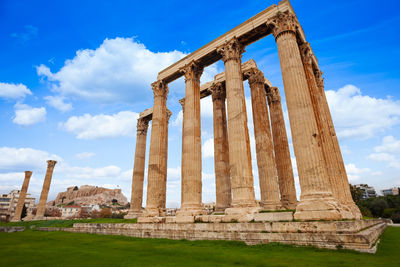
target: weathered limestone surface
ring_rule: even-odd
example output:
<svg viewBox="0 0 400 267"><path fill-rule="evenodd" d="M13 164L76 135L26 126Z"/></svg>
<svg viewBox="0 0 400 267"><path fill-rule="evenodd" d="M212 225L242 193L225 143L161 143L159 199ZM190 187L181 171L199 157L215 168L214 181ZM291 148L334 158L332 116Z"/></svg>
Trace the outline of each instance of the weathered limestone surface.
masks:
<svg viewBox="0 0 400 267"><path fill-rule="evenodd" d="M111 235L121 235L145 238L161 238L199 240L236 240L243 241L250 245L265 243L276 242L300 245L311 245L323 248L336 249L340 247L366 252L375 253L376 249L375 245L380 235L386 227L386 222L382 220L357 220L353 221L311 222L279 222L257 223L151 223L129 224L90 224L76 223L73 228L53 228L49 227L38 228L38 230L45 231L63 231L79 233L89 233Z"/></svg>
<svg viewBox="0 0 400 267"><path fill-rule="evenodd" d="M216 185L216 203L215 212L223 211L230 206L231 200L231 186L229 164L229 152L227 128L225 101L226 97L225 85L222 83L216 83L211 87L213 106L214 150L215 181Z"/></svg>
<svg viewBox="0 0 400 267"><path fill-rule="evenodd" d="M258 222L262 221L260 222L287 221L292 221L293 219L293 212L268 212L266 213L260 213L254 214L254 221Z"/></svg>
<svg viewBox="0 0 400 267"><path fill-rule="evenodd" d="M341 219L340 208L339 204L332 196L321 147L320 138L303 66L296 38L296 28L299 27L296 19L294 15L290 13L279 13L268 23L273 26L273 33L275 37L278 49L284 86L290 121L294 148L297 164L301 189L301 199L296 209L295 219L306 220L316 220L323 219L332 220Z"/></svg>
<svg viewBox="0 0 400 267"><path fill-rule="evenodd" d="M167 175L168 163L167 165L168 159L168 136L169 120L172 114L172 112L171 111L167 109L166 115L166 119L165 138L164 137L165 145L165 154L164 158L165 158L163 167L164 171L163 184L164 186L162 187L163 191L162 196L162 206L165 211L166 207L166 203L167 185L166 187L167 181Z"/></svg>
<svg viewBox="0 0 400 267"><path fill-rule="evenodd" d="M277 87L267 87L267 96L270 113L273 140L276 164L277 168L279 187L282 205L288 209L296 209L297 201L293 171L288 142L281 101L280 93Z"/></svg>
<svg viewBox="0 0 400 267"><path fill-rule="evenodd" d="M203 71L203 68L195 62L192 62L182 69L185 75L186 90L185 97L185 110L183 116L183 123L182 158L184 158L182 169L182 192L181 207L177 215L182 216L188 216L206 213L202 206L202 169L201 146L201 130L200 107L200 77Z"/></svg>
<svg viewBox="0 0 400 267"><path fill-rule="evenodd" d="M266 94L264 84L265 79L263 73L257 69L252 69L244 74L247 76L251 91L252 108L254 129L254 133L256 145L257 162L258 168L261 197L261 205L266 210L278 210L282 208L279 196L279 191L273 146L268 110L266 99Z"/></svg>
<svg viewBox="0 0 400 267"><path fill-rule="evenodd" d="M132 193L131 198L130 209L128 213L124 218L129 219L138 217L142 212L143 187L144 179L145 165L146 149L147 129L148 131L149 120L144 118L139 118L137 124L137 133L134 166L132 182Z"/></svg>
<svg viewBox="0 0 400 267"><path fill-rule="evenodd" d="M168 91L168 85L161 81L157 81L152 84L152 86L154 97L151 138L149 155L148 182L146 207L144 216L156 216L163 215L165 209L164 205L165 201L163 200L165 187L166 187L165 172L166 159L165 155L167 133L167 113L166 102Z"/></svg>
<svg viewBox="0 0 400 267"><path fill-rule="evenodd" d="M243 77L241 67L241 55L244 51L244 49L237 39L233 38L217 50L221 54L225 65L226 87L226 91L228 114L228 129L229 151L229 156L231 176L232 198L231 208L226 209L225 213L234 213L253 212L259 209L255 201L254 186L252 172L251 157L248 128L247 123L247 116L245 102L243 82Z"/></svg>
<svg viewBox="0 0 400 267"><path fill-rule="evenodd" d="M40 198L35 217L35 219L41 219L44 217L46 206L47 199L50 187L53 172L55 165L58 162L54 160L49 160L48 159L47 164L48 162L47 169L44 181Z"/></svg>
<svg viewBox="0 0 400 267"><path fill-rule="evenodd" d="M31 171L25 171L25 176L22 187L19 193L18 203L17 204L12 221L19 221L21 220L21 216L24 204L25 204L25 200L27 191L32 173Z"/></svg>

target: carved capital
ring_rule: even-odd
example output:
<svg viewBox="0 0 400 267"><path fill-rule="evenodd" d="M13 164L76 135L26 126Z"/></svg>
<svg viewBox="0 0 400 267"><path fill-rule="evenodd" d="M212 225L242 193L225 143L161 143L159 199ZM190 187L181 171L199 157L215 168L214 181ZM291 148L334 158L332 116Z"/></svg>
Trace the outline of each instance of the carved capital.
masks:
<svg viewBox="0 0 400 267"><path fill-rule="evenodd" d="M200 82L200 78L203 72L204 67L194 61L193 61L188 64L184 66L181 70L184 73L185 77L185 82L192 80L194 80Z"/></svg>
<svg viewBox="0 0 400 267"><path fill-rule="evenodd" d="M168 86L165 82L161 81L156 81L151 84L153 91L154 97L158 97L159 96L164 97L166 98L168 94Z"/></svg>
<svg viewBox="0 0 400 267"><path fill-rule="evenodd" d="M225 84L221 82L217 82L219 83L213 83L209 90L211 90L210 91L212 95L212 100L213 102L217 100L225 100L226 96L226 93Z"/></svg>
<svg viewBox="0 0 400 267"><path fill-rule="evenodd" d="M148 129L149 121L148 119L143 118L139 118L137 121L137 134L140 135L146 134Z"/></svg>
<svg viewBox="0 0 400 267"><path fill-rule="evenodd" d="M252 84L259 83L264 84L265 80L265 78L263 72L256 68L252 68L250 69L243 74L248 78L248 82L251 88L254 85Z"/></svg>
<svg viewBox="0 0 400 267"><path fill-rule="evenodd" d="M299 48L303 64L307 67L312 67L312 59L313 55L310 44L307 42L304 43L299 46Z"/></svg>
<svg viewBox="0 0 400 267"><path fill-rule="evenodd" d="M167 109L166 113L168 114L166 114L167 118L167 125L169 122L169 120L172 114L172 112L171 111Z"/></svg>
<svg viewBox="0 0 400 267"><path fill-rule="evenodd" d="M230 60L240 60L242 55L245 51L244 47L243 46L238 40L235 36L232 39L228 41L223 45L218 48L217 47L217 52L221 55L224 62L226 62Z"/></svg>
<svg viewBox="0 0 400 267"><path fill-rule="evenodd" d="M53 160L47 160L48 166L48 168L54 168L55 164L56 166L57 161Z"/></svg>
<svg viewBox="0 0 400 267"><path fill-rule="evenodd" d="M25 171L25 176L27 177L31 177L32 173L32 171Z"/></svg>
<svg viewBox="0 0 400 267"><path fill-rule="evenodd" d="M314 71L314 73L317 85L321 90L324 90L324 78L322 76L323 72L318 69L319 70Z"/></svg>
<svg viewBox="0 0 400 267"><path fill-rule="evenodd" d="M270 105L271 103L280 102L281 100L281 98L279 90L277 87L269 87L266 89L268 104Z"/></svg>
<svg viewBox="0 0 400 267"><path fill-rule="evenodd" d="M267 24L273 27L272 32L276 40L282 33L287 32L291 32L296 33L296 30L299 26L298 22L294 14L293 14L288 11L284 11L286 12L279 12L273 17L268 20Z"/></svg>
<svg viewBox="0 0 400 267"><path fill-rule="evenodd" d="M183 112L184 110L185 102L185 98L181 99L179 101L180 105L181 104Z"/></svg>

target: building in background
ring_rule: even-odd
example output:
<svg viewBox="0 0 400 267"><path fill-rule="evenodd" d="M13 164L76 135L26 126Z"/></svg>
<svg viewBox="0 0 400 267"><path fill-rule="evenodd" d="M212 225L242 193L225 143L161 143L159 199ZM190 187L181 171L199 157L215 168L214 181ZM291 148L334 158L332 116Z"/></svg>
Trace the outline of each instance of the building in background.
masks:
<svg viewBox="0 0 400 267"><path fill-rule="evenodd" d="M381 192L384 196L393 195L399 195L400 188L396 187L392 187L394 188L386 189L381 190Z"/></svg>
<svg viewBox="0 0 400 267"><path fill-rule="evenodd" d="M12 219L18 202L20 190L13 190L8 194L2 194L0 197L0 220L3 221L8 221ZM35 207L35 198L30 196L30 194L26 194L25 202L24 204L27 209L27 214L31 214L33 210Z"/></svg>
<svg viewBox="0 0 400 267"><path fill-rule="evenodd" d="M76 218L80 216L81 206L77 205L69 205L61 208L62 216L64 218Z"/></svg>
<svg viewBox="0 0 400 267"><path fill-rule="evenodd" d="M360 189L363 193L363 199L374 198L377 196L376 192L374 188L375 187L369 186L366 184L356 184L355 186Z"/></svg>

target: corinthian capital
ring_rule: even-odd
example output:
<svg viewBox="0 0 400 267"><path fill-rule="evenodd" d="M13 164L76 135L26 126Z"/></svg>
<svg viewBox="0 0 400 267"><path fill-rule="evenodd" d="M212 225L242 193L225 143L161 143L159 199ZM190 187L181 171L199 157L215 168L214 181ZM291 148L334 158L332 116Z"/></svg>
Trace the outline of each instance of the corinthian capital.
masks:
<svg viewBox="0 0 400 267"><path fill-rule="evenodd" d="M312 59L313 55L310 44L307 41L299 46L301 57L304 65L311 67L312 65Z"/></svg>
<svg viewBox="0 0 400 267"><path fill-rule="evenodd" d="M267 24L273 27L272 32L275 38L276 40L282 32L291 32L296 33L296 30L299 25L297 20L294 14L293 14L288 11L284 11L286 12L279 12L273 17L268 20Z"/></svg>
<svg viewBox="0 0 400 267"><path fill-rule="evenodd" d="M184 66L181 70L184 73L185 77L185 82L191 80L195 80L200 82L200 76L202 75L204 67L194 61L193 61L188 64Z"/></svg>
<svg viewBox="0 0 400 267"><path fill-rule="evenodd" d="M264 84L265 80L265 78L263 72L256 68L252 68L247 71L246 71L244 75L247 77L250 87L251 86L256 83L260 83Z"/></svg>
<svg viewBox="0 0 400 267"><path fill-rule="evenodd" d="M223 82L219 82L217 83L213 83L209 90L211 90L210 91L212 95L212 101L219 100L225 100L226 96L225 84L221 83Z"/></svg>
<svg viewBox="0 0 400 267"><path fill-rule="evenodd" d="M266 89L268 104L270 105L272 103L276 102L280 102L281 100L279 89L276 87L269 87Z"/></svg>
<svg viewBox="0 0 400 267"><path fill-rule="evenodd" d="M171 111L167 109L166 113L168 114L166 114L167 118L167 125L169 122L169 120L172 114L172 112Z"/></svg>
<svg viewBox="0 0 400 267"><path fill-rule="evenodd" d="M137 134L140 135L146 134L148 129L149 121L148 119L143 118L139 118L137 121Z"/></svg>
<svg viewBox="0 0 400 267"><path fill-rule="evenodd" d="M316 80L317 86L321 89L319 90L324 90L324 78L322 76L323 72L318 69L314 73Z"/></svg>
<svg viewBox="0 0 400 267"><path fill-rule="evenodd" d="M57 161L53 160L47 160L48 168L54 168L55 164L56 166Z"/></svg>
<svg viewBox="0 0 400 267"><path fill-rule="evenodd" d="M168 85L164 82L160 80L160 81L153 82L151 85L153 90L154 97L161 96L166 98L168 94Z"/></svg>
<svg viewBox="0 0 400 267"><path fill-rule="evenodd" d="M185 98L181 99L179 101L180 105L181 103L182 109L183 110L184 110L185 102Z"/></svg>
<svg viewBox="0 0 400 267"><path fill-rule="evenodd" d="M242 55L245 51L244 47L243 46L238 40L235 36L232 39L228 41L223 45L218 48L217 47L217 52L221 55L224 62L226 62L229 60L240 60Z"/></svg>

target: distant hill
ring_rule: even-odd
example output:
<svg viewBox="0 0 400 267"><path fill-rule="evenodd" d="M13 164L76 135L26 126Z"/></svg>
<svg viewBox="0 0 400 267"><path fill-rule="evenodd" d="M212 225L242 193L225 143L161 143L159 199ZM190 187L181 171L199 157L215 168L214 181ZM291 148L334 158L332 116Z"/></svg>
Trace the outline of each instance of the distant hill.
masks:
<svg viewBox="0 0 400 267"><path fill-rule="evenodd" d="M68 187L66 192L62 192L58 193L57 198L53 201L48 203L52 205L69 204L73 202L78 205L84 206L89 205L105 205L110 206L114 204L124 205L128 204L127 198L122 194L121 189L110 189L101 187L86 185L78 187L76 186Z"/></svg>

